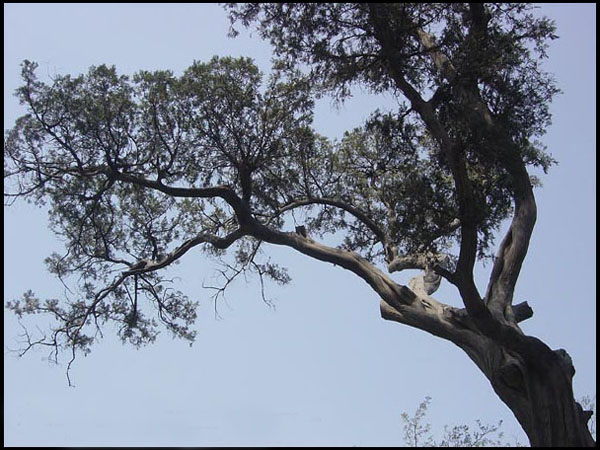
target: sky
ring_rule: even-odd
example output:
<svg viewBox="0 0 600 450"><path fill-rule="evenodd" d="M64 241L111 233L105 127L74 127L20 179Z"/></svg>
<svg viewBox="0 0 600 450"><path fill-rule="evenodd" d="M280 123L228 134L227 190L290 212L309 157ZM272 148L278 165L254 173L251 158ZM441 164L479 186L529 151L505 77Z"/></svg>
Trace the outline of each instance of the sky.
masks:
<svg viewBox="0 0 600 450"><path fill-rule="evenodd" d="M401 413L412 414L427 395L433 398L426 418L438 432L447 424L502 421L507 442L528 442L510 410L495 396L488 381L462 351L450 343L380 317L378 299L364 282L348 272L283 248L268 247L273 260L289 268L294 281L285 288L269 284L267 292L277 308L270 308L261 300L259 280L237 281L219 305L220 319L216 319L210 293L201 286L214 280L216 264L191 251L173 271L180 289L199 301L198 336L192 347L163 333L153 345L138 350L124 345L108 330L87 358L79 357L70 374L75 387L68 387L64 358L58 366L49 362L43 349L18 358L13 353L22 330L13 314L4 314L4 446L395 446L403 444ZM523 331L571 354L576 370L574 388L576 397L596 394L596 4L540 4L540 12L556 20L559 39L551 43L545 69L554 74L562 93L552 104L553 122L543 140L559 164L542 177L543 187L536 190L538 221L515 294L516 301L528 300L535 316L522 324ZM250 56L268 74L272 48L255 34L242 30L238 39L227 38L229 24L224 10L217 4L4 4L4 129L9 129L24 111L12 94L20 82L20 62L25 59L39 62L39 76L83 73L92 65L114 64L120 73L131 74L139 70L170 69L179 74L195 60L208 60L214 55ZM4 211L4 301L17 298L29 288L42 298L62 296L62 284L45 271L44 257L63 248L48 228L47 212L19 201ZM394 100L359 92L338 110L326 99L317 104L314 127L321 133L334 138L362 122L376 107L394 107ZM459 307L457 293L444 282L434 297ZM477 284L484 289L490 266L476 269ZM45 317L24 323L48 327ZM404 284L414 273L394 277Z"/></svg>

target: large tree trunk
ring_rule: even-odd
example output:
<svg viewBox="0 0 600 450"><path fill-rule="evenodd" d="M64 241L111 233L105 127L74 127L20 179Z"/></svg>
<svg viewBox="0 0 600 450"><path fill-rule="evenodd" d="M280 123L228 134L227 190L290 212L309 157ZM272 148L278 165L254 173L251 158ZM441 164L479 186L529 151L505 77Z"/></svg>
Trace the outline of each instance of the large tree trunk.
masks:
<svg viewBox="0 0 600 450"><path fill-rule="evenodd" d="M463 349L486 375L499 397L513 412L529 438L532 446L595 446L586 424L590 416L573 398L572 380L575 370L567 353L562 349L554 351L536 338L524 336L516 323L520 321L512 304L514 289L529 243L536 218L536 207L531 184L521 153L509 135L494 118L475 85L462 85L452 61L437 46L433 37L413 23L414 36L429 53L440 74L461 97L467 106L465 118L474 132L486 136L486 145L496 154L499 164L511 177L515 210L512 223L500 247L491 275L486 295L481 297L472 278L478 245L476 207L464 156L431 106L407 80L403 72L402 57L396 50L394 29L390 26L388 5L368 4L375 36L381 46L381 54L389 62L388 73L419 115L447 158L455 184L461 231L460 251L454 274L437 267L436 271L458 288L466 310L455 310L437 302L428 295L432 292L415 285L411 287L418 297L416 301L382 302L382 317L417 327L453 342ZM477 22L484 12L475 4L470 4L474 14L473 27L483 31L487 23ZM398 261L389 261L389 271L402 270ZM417 268L419 264L412 263L404 268ZM420 303L426 306L422 312L416 306Z"/></svg>
<svg viewBox="0 0 600 450"><path fill-rule="evenodd" d="M537 338L523 336L518 329L505 327L497 340L481 332L464 310L445 308L441 314L430 311L445 322L445 326L419 326L415 321L425 322L412 314L410 309L399 303L392 305L382 300L381 311L383 318L424 329L435 335L450 340L466 352L488 379L497 395L511 410L529 438L531 446L573 447L596 446L587 426L587 422L591 416L591 411L586 411L573 399L572 378L575 372L571 359L564 349L552 350ZM499 339L503 341L504 345L498 344ZM418 295L422 300L426 296ZM434 301L428 297L427 302Z"/></svg>
<svg viewBox="0 0 600 450"><path fill-rule="evenodd" d="M596 446L587 426L587 422L591 416L591 412L585 412L573 397L572 380L575 371L570 358L566 351L562 349L552 351L545 344L534 338L530 338L529 356L525 358L490 341L483 346L478 347L483 350L474 352L472 348L465 349L469 355L483 371L500 399L510 408L528 436L532 446L558 446L573 447ZM531 357L536 352L536 357Z"/></svg>

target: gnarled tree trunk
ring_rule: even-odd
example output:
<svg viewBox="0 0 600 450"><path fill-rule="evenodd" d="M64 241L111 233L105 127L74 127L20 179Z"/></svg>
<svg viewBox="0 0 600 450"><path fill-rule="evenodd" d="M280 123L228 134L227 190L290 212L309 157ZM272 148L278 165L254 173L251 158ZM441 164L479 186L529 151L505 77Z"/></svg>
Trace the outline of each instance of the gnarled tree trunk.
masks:
<svg viewBox="0 0 600 450"><path fill-rule="evenodd" d="M511 410L527 435L532 446L560 446L571 447L596 446L586 425L593 412L583 410L573 397L572 380L575 371L568 353L564 349L552 350L537 338L524 336L516 330L505 327L499 334L506 344L501 344L480 331L474 321L464 310L444 306L440 312L436 307L423 310L432 315L429 324L440 321L444 326L439 323L427 331L450 340L464 350L486 376L498 396ZM382 300L381 305L382 318L416 326L414 320L424 322L398 303L394 307ZM436 301L420 293L415 301L436 305ZM514 309L519 312L529 307L522 304Z"/></svg>
<svg viewBox="0 0 600 450"><path fill-rule="evenodd" d="M552 351L545 344L534 338L529 338L527 357L506 350L492 341L487 344L484 354L469 354L479 367L486 363L485 373L496 393L511 410L528 436L532 446L591 446L595 445L587 426L587 422L590 417L573 398L572 380L575 370L566 351L562 349Z"/></svg>
<svg viewBox="0 0 600 450"><path fill-rule="evenodd" d="M473 274L477 243L477 225L474 195L463 154L432 107L407 81L403 72L401 58L395 50L394 33L387 19L388 7L381 4L369 4L373 28L383 55L389 63L389 73L398 88L411 103L447 158L454 179L461 231L460 252L454 274L437 264L435 271L457 287L466 309L458 310L436 302L429 295L433 292L414 283L411 287L418 296L410 305L420 302L425 305L424 312L435 316L445 326L431 326L431 320L410 320L404 304L382 302L382 314L384 318L415 326L450 340L462 348L484 373L501 399L513 412L529 438L532 446L595 446L587 425L592 412L584 412L573 396L572 380L575 370L565 349L552 350L537 338L525 336L516 323L532 315L527 305L512 306L514 290L536 221L536 205L529 176L519 150L507 132L496 120L481 96L476 84L463 83L449 58L442 52L432 36L412 22L412 31L416 39L429 54L441 77L453 87L467 107L465 117L473 133L483 138L481 146L495 153L500 165L511 178L514 213L512 223L500 246L490 277L485 297L481 297L474 283ZM471 4L472 22L470 31L485 40L485 10L479 4ZM390 271L414 268L431 269L413 261L404 266L397 261L388 261Z"/></svg>

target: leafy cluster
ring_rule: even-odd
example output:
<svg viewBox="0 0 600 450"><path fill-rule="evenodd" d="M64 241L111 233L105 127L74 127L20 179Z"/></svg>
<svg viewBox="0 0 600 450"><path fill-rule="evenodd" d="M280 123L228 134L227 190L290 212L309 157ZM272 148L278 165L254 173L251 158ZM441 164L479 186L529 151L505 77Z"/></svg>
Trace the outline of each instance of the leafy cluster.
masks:
<svg viewBox="0 0 600 450"><path fill-rule="evenodd" d="M393 4L339 3L247 3L228 4L233 34L238 33L232 25L256 26L261 36L272 43L281 66L290 68L307 67L311 81L323 92L331 93L341 100L351 95L351 87L358 84L376 93L388 91L400 98L412 92L412 102L427 101L448 136L465 157L475 199L480 256L484 256L493 242L494 231L511 213L512 178L497 160L508 146L516 146L526 164L541 167L545 171L555 162L536 139L550 123L549 102L558 91L551 77L541 69L540 62L546 55L547 40L556 38L553 23L547 19L535 17L530 4L489 4L476 6L460 3L397 3ZM446 225L452 222L452 205L445 180L450 177L449 163L419 116L407 104L391 116L379 121L379 128L390 129L400 123L404 126L392 132L399 133L408 124L420 138L420 148L430 147L426 157L434 168L428 172L419 167L413 168L434 184L435 195L444 197L444 210L424 224L422 217L413 222L415 228L429 230L434 226L447 232ZM488 133L466 97L478 98L488 107L498 128L503 129L504 140ZM414 187L425 194L429 191L430 183L415 181ZM408 143L398 145L387 139L394 152L406 150ZM355 133L345 144L353 145L360 136ZM443 54L445 71L440 69L440 59L436 53ZM431 40L431 47L423 46L424 34ZM437 211L437 199L426 196ZM377 27L378 20L385 22L384 30ZM360 172L364 179L372 172ZM386 159L372 162L386 164ZM416 248L408 245L407 250L412 251ZM353 240L364 241L359 235ZM405 211L413 205L405 204Z"/></svg>
<svg viewBox="0 0 600 450"><path fill-rule="evenodd" d="M89 326L99 334L102 323L108 320L119 323L121 338L137 345L154 340L160 322L176 335L193 341L194 333L190 328L195 318L195 303L182 293L164 286L169 282L157 272L132 273L141 262L163 262L173 250L204 233L219 239L237 228L236 218L228 204L215 197L173 196L134 182L123 182L119 177L152 180L162 186L194 188L227 185L248 202L258 215L273 226L281 226L281 220L274 213L291 196L298 196L298 148L314 137L309 128L312 102L301 79L285 80L274 73L265 84L257 67L248 59L216 58L207 63L196 62L179 77L168 71L140 72L132 76L118 75L115 67L99 66L80 76L58 76L48 84L36 79L36 63L24 61L22 71L24 83L16 95L28 110L4 136L5 198L9 203L20 197L49 207L51 229L65 242L65 254L52 253L46 260L49 271L76 289L64 310L55 302L41 304L31 293L6 305L18 314L45 312L64 324L53 331L50 344L87 348L94 341L82 331ZM272 262L259 262L243 248L257 245L249 238L241 239L236 264L282 283L288 281L287 273ZM154 304L158 320L145 319L142 305ZM209 254L219 257L224 249L211 245L202 246Z"/></svg>
<svg viewBox="0 0 600 450"><path fill-rule="evenodd" d="M501 419L496 425L492 424L483 424L480 420L476 420L476 427L471 428L469 425L463 424L450 427L447 425L444 426L444 434L441 440L436 441L431 432L431 425L424 422L428 407L431 401L431 397L427 396L417 409L412 417L406 413L402 413L401 417L403 422L404 436L404 440L407 446L416 447L489 447L512 446L523 446L517 442L513 445L503 442L504 433L500 430L503 423Z"/></svg>
<svg viewBox="0 0 600 450"><path fill-rule="evenodd" d="M168 70L119 75L114 67L100 65L79 76L62 75L45 84L36 77L36 63L25 61L22 68L23 85L16 92L27 111L4 136L5 200L20 198L48 205L52 230L65 242L65 252L47 257L48 269L70 288L65 305L55 300L39 301L32 292L6 306L18 314L50 313L59 324L42 344L87 351L105 321L117 322L122 339L137 345L153 341L160 323L177 336L194 340L195 303L182 293L171 288L159 270L175 262L196 245L221 263L224 285L213 287L216 299L238 275L250 272L283 284L290 280L286 271L270 260L261 259L265 234L275 243L282 243L280 231L290 227L289 216L302 209L308 240L326 234L342 234L340 248L359 253L366 261L391 263L396 256L447 253L461 243L461 226L473 227L479 256L486 256L500 223L511 215L515 190L514 171L507 169L508 154L517 149L518 162L547 169L554 161L535 141L549 123L548 103L557 91L552 80L540 69L536 56L545 56L545 40L555 38L551 22L533 17L528 6L495 4L480 8L475 4L249 3L227 5L232 19L246 25L257 22L260 33L274 44L278 59L272 74L266 78L249 58L214 58L207 63L195 62L179 76ZM319 135L311 128L314 97L327 93L343 100L357 82L376 92L390 91L399 98L399 111L373 113L363 126L347 132L338 142ZM485 104L497 125L489 132L474 106ZM452 144L443 146L435 128L444 130ZM435 116L434 128L423 111ZM237 247L226 262L226 249ZM403 104L400 94L411 99Z"/></svg>

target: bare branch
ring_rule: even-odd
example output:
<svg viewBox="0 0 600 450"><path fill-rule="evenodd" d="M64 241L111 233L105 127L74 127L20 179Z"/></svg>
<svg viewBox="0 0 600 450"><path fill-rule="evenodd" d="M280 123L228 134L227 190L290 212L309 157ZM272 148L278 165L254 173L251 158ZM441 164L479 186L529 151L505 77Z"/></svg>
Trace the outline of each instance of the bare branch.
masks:
<svg viewBox="0 0 600 450"><path fill-rule="evenodd" d="M140 274L155 271L169 265L180 258L192 248L203 243L208 243L217 248L222 249L226 249L237 240L246 235L240 228L222 238L208 233L200 233L195 237L186 241L159 261L149 261L143 260L138 262L127 271L124 272L124 275Z"/></svg>
<svg viewBox="0 0 600 450"><path fill-rule="evenodd" d="M291 247L302 253L322 261L333 263L353 272L369 284L382 298L395 299L409 304L414 300L414 295L407 287L397 284L368 261L355 252L348 251L326 246L296 233L283 232L271 229L254 220L249 225L248 234L269 243Z"/></svg>
<svg viewBox="0 0 600 450"><path fill-rule="evenodd" d="M338 198L316 198L313 197L294 201L282 207L276 214L277 217L285 212L299 207L317 204L333 206L341 209L349 213L355 217L370 229L376 237L385 247L389 242L389 238L382 228L373 221L365 212L343 200Z"/></svg>

